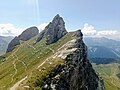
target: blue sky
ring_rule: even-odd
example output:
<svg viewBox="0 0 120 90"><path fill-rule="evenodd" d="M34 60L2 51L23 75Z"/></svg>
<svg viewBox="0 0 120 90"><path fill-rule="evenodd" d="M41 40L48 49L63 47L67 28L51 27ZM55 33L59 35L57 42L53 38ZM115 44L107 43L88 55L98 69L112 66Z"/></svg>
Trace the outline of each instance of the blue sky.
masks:
<svg viewBox="0 0 120 90"><path fill-rule="evenodd" d="M56 14L60 14L64 19L66 23L66 28L69 30L74 30L80 28L84 28L84 24L87 23L93 26L97 31L104 30L115 30L120 31L120 0L1 0L0 5L0 24L8 24L6 23L12 24L17 27L21 28L25 28L31 26L38 25L49 22Z"/></svg>
<svg viewBox="0 0 120 90"><path fill-rule="evenodd" d="M47 2L48 0L41 0L40 9L40 17L42 22L46 21L51 17L55 15L56 13L60 13L60 15L61 15L65 18L67 27L71 29L79 28L83 26L84 23L88 23L93 25L98 29L120 29L120 0L58 0L50 0Z"/></svg>
<svg viewBox="0 0 120 90"><path fill-rule="evenodd" d="M18 26L24 27L33 25L37 25L42 23L50 21L58 12L65 20L66 22L66 26L68 29L72 29L83 28L81 27L85 24L83 23L88 23L94 25L98 30L105 29L119 29L120 31L120 0L5 0L1 0L0 5L0 23L11 23ZM39 9L37 7L36 2L38 1Z"/></svg>

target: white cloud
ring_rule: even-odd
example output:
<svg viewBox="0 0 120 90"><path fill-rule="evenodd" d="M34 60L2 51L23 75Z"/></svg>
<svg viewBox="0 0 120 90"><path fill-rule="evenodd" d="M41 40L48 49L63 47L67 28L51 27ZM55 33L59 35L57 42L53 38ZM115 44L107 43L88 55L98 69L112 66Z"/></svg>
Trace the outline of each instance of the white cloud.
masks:
<svg viewBox="0 0 120 90"><path fill-rule="evenodd" d="M114 30L105 30L103 31L98 31L96 35L98 37L106 37L111 39L120 40L120 31Z"/></svg>
<svg viewBox="0 0 120 90"><path fill-rule="evenodd" d="M82 31L85 37L104 37L112 39L119 40L120 38L120 31L114 30L105 30L97 31L94 27L94 26L88 24L84 24L84 28L83 26Z"/></svg>
<svg viewBox="0 0 120 90"><path fill-rule="evenodd" d="M82 30L82 31L85 36L89 36L97 34L96 33L96 31L92 25L88 25L87 23L85 24L84 25L84 26Z"/></svg>
<svg viewBox="0 0 120 90"><path fill-rule="evenodd" d="M47 23L43 23L38 26L39 31L41 31L45 29L45 27L49 24Z"/></svg>
<svg viewBox="0 0 120 90"><path fill-rule="evenodd" d="M103 36L108 35L114 35L118 33L118 31L113 31L115 30L111 31L113 30L104 30L106 31L101 31L97 32L97 35L105 35Z"/></svg>
<svg viewBox="0 0 120 90"><path fill-rule="evenodd" d="M6 24L0 24L0 36L17 36L21 34L26 28L24 28L16 27L15 25L8 23ZM40 31L44 30L44 29L48 23L45 23L41 24L37 26L39 30Z"/></svg>
<svg viewBox="0 0 120 90"><path fill-rule="evenodd" d="M15 36L20 34L24 29L15 27L13 24L7 23L9 24L0 24L0 36Z"/></svg>
<svg viewBox="0 0 120 90"><path fill-rule="evenodd" d="M111 39L120 40L120 31L114 30L105 30L97 31L94 27L93 25L90 25L86 23L85 25L84 23L84 28L83 26L82 31L85 37L87 36L88 37L106 37ZM7 24L0 24L0 36L17 36L21 34L26 28L15 27L17 26L14 25L9 23ZM44 30L44 28L49 24L47 23L43 23L37 26L39 30L40 31Z"/></svg>

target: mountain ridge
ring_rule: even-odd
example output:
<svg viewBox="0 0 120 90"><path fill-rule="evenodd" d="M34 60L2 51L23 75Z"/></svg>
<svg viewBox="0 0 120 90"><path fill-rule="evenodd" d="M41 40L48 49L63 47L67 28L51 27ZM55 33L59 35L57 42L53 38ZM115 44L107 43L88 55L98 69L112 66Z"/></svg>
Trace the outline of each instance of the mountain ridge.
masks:
<svg viewBox="0 0 120 90"><path fill-rule="evenodd" d="M18 89L19 90L25 90L29 89L36 90L42 90L40 89L47 90L98 90L104 90L104 83L102 79L98 77L94 70L89 62L87 55L87 46L84 44L83 39L83 35L81 31L82 30L79 30L75 32L68 32L66 31L63 19L58 15L56 15L52 22L41 33L36 35L30 39L20 42L19 41L19 45L13 45L12 47L16 46L13 50L0 57L0 59L5 59L5 61L4 62L0 62L0 69L1 67L0 73L2 73L0 77L0 87L4 90L8 89L9 88L14 90ZM41 39L36 42L37 38L40 37ZM41 37L42 34L42 39ZM1 87L4 86L6 87Z"/></svg>

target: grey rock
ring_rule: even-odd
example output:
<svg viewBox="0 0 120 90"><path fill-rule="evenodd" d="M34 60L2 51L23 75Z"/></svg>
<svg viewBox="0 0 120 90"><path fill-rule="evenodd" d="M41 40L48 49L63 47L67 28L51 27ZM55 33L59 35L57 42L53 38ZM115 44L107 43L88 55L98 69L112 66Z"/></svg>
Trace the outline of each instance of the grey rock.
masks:
<svg viewBox="0 0 120 90"><path fill-rule="evenodd" d="M47 41L46 39L46 44L50 44L55 42L65 35L67 32L65 28L65 21L64 23L63 18L58 15L56 15L51 23L50 23L48 28L46 32L46 37Z"/></svg>
<svg viewBox="0 0 120 90"><path fill-rule="evenodd" d="M22 34L18 36L20 40L25 41L26 41L37 35L39 32L38 28L36 27L31 27L22 32Z"/></svg>
<svg viewBox="0 0 120 90"><path fill-rule="evenodd" d="M46 39L46 44L50 44L56 42L57 41L65 35L67 34L67 32L65 28L65 23L63 19L63 18L58 15L57 15L53 18L52 22L49 23L40 35L37 39L36 42L38 42L43 38L45 37Z"/></svg>
<svg viewBox="0 0 120 90"><path fill-rule="evenodd" d="M20 45L20 40L25 41L26 41L37 35L39 32L38 28L36 27L31 27L22 32L22 34L17 37L16 37L9 43L6 53L9 52L10 52L14 49L16 49L14 48L18 45Z"/></svg>
<svg viewBox="0 0 120 90"><path fill-rule="evenodd" d="M36 38L36 40L34 44L35 44L41 40L43 37L44 39L45 30L44 30L40 33L39 37Z"/></svg>
<svg viewBox="0 0 120 90"><path fill-rule="evenodd" d="M9 43L6 53L8 52L12 52L10 51L14 50L17 45L20 45L20 42L18 37L16 37Z"/></svg>
<svg viewBox="0 0 120 90"><path fill-rule="evenodd" d="M65 64L63 65L58 65L49 75L45 80L45 83L44 84L48 86L45 89L43 85L43 90L100 90L104 90L104 84L103 80L99 78L92 67L92 66L89 62L88 58L87 57L87 46L86 46L81 38L83 38L81 32L80 34L80 30L79 33L73 35L81 36L80 37L80 38L76 40L75 45L74 47L78 49L77 50L68 55L67 56L65 59ZM54 85L54 89L53 88Z"/></svg>
<svg viewBox="0 0 120 90"><path fill-rule="evenodd" d="M83 35L80 29L76 31L75 31L73 35L73 36L77 37L81 37L81 39L83 39Z"/></svg>

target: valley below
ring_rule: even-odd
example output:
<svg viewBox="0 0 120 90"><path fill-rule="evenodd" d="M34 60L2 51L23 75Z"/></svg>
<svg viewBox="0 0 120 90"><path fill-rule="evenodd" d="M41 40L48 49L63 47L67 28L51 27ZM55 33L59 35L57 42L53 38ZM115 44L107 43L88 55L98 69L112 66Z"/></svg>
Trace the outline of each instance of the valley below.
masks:
<svg viewBox="0 0 120 90"><path fill-rule="evenodd" d="M120 75L119 77L120 73L120 63L116 62L110 62L112 63L104 64L97 64L97 65L94 63L92 63L93 67L97 73L101 78L103 78L105 86L105 90L120 90Z"/></svg>

